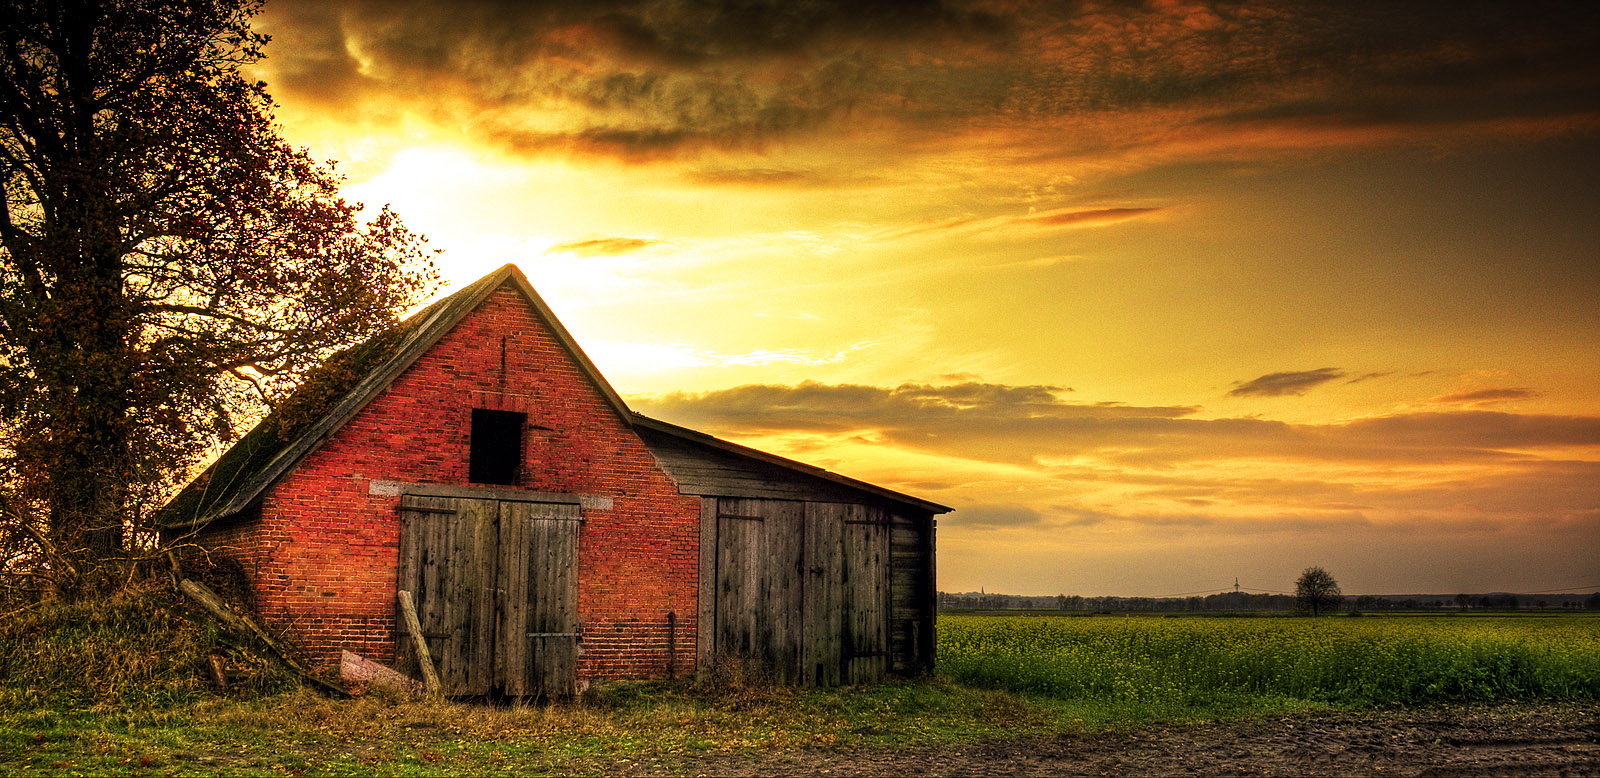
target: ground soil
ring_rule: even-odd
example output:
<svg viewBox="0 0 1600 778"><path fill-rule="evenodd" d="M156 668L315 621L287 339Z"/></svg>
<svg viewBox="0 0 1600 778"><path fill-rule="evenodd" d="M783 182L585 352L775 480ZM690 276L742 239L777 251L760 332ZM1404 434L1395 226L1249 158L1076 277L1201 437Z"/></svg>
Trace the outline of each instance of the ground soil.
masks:
<svg viewBox="0 0 1600 778"><path fill-rule="evenodd" d="M1093 735L1062 735L1051 739L990 742L940 748L898 749L807 750L742 756L708 755L674 766L673 773L686 768L689 775L728 776L814 775L839 776L973 775L1000 776L1204 776L1227 775L1320 776L1600 776L1600 703L1433 707L1352 713L1321 713L1220 724L1172 725ZM617 765L617 773L636 773L638 765Z"/></svg>

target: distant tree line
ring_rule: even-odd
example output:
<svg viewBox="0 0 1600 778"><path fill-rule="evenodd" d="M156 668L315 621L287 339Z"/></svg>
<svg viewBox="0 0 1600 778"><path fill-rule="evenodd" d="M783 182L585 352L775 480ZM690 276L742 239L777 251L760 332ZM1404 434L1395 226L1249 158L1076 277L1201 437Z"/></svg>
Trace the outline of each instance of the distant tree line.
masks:
<svg viewBox="0 0 1600 778"><path fill-rule="evenodd" d="M1294 595L1239 592L1228 592L1202 596L1163 598L1139 597L1087 597L1075 595L1031 596L988 593L957 593L939 592L938 607L942 610L1017 610L1021 611L1112 612L1139 611L1162 612L1291 611L1296 610L1297 600ZM1588 594L1551 594L1531 595L1506 593L1439 595L1363 595L1346 598L1343 605L1344 612L1429 611L1564 611L1583 610L1600 611L1600 592Z"/></svg>

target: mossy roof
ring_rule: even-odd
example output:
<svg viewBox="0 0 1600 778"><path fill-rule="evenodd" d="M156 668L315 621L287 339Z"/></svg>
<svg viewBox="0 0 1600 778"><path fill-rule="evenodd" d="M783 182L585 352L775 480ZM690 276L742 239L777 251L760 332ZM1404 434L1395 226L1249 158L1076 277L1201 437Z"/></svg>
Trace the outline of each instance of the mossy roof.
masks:
<svg viewBox="0 0 1600 778"><path fill-rule="evenodd" d="M331 357L312 372L289 397L175 496L155 517L156 526L171 529L201 526L245 511L297 463L327 440L499 286L509 283L521 292L625 424L640 426L832 481L838 484L935 512L949 511L942 506L804 464L748 448L631 412L515 266L508 264L462 289L437 301L390 329Z"/></svg>
<svg viewBox="0 0 1600 778"><path fill-rule="evenodd" d="M305 455L316 449L496 289L509 282L522 293L591 378L622 419L627 420L630 412L516 267L508 264L462 289L431 304L393 328L337 354L312 371L288 398L177 494L155 517L157 526L169 528L197 526L244 511Z"/></svg>

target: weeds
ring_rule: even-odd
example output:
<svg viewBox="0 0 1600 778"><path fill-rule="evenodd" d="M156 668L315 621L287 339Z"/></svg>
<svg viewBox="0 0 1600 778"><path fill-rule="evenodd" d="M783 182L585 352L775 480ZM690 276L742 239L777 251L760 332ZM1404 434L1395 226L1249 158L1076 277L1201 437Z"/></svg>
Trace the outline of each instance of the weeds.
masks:
<svg viewBox="0 0 1600 778"><path fill-rule="evenodd" d="M0 623L0 708L72 710L93 709L158 709L195 702L212 696L205 670L209 655L220 654L238 671L235 694L256 695L292 687L285 672L233 644L206 619L192 617L161 584L148 582L126 588L101 601L45 601Z"/></svg>

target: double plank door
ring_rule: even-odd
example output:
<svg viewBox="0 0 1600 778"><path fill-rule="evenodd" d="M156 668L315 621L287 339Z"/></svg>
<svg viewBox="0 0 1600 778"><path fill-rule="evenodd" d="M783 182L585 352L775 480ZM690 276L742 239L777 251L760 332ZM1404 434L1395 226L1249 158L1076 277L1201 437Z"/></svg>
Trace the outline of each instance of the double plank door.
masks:
<svg viewBox="0 0 1600 778"><path fill-rule="evenodd" d="M889 659L889 519L882 509L867 505L722 497L705 499L703 519L714 521L714 579L711 653L716 657L752 660L769 667L778 682L822 686L874 682L886 676Z"/></svg>
<svg viewBox="0 0 1600 778"><path fill-rule="evenodd" d="M400 506L401 526L398 589L412 592L421 626L445 693L453 696L502 695L522 697L565 696L574 692L580 635L578 612L578 544L581 521L577 504L418 495L404 495ZM418 670L404 622L401 618L396 652L402 672Z"/></svg>

